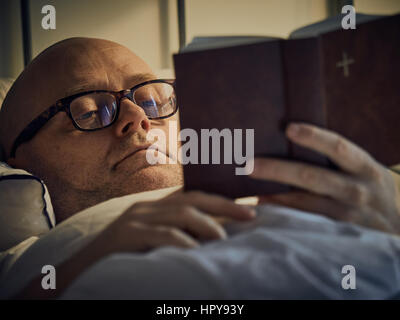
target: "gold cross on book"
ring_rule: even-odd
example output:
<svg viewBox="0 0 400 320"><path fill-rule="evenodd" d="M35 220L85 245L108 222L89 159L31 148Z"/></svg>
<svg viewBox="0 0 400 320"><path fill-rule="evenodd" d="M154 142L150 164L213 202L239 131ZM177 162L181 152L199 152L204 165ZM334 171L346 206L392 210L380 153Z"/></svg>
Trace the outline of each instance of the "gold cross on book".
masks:
<svg viewBox="0 0 400 320"><path fill-rule="evenodd" d="M346 52L342 52L343 60L336 63L336 67L339 68L343 67L344 76L347 77L349 76L349 65L355 62L355 60L350 58L349 60Z"/></svg>

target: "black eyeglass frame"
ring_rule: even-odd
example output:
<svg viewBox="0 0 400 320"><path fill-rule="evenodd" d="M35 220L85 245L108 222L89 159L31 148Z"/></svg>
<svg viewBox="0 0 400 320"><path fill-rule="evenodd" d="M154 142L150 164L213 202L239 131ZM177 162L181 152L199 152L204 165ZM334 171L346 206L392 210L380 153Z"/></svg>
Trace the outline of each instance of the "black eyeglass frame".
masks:
<svg viewBox="0 0 400 320"><path fill-rule="evenodd" d="M122 90L117 92L105 90L94 90L82 92L63 98L59 100L27 125L23 131L18 136L14 142L10 153L10 157L15 157L16 148L23 143L28 141L33 138L42 127L53 117L59 112L62 111L66 112L73 124L75 128L81 131L97 131L109 127L114 124L118 118L120 110L120 103L122 99L126 97L133 102L134 92L138 89L146 85L154 83L167 83L173 87L175 93L175 79L156 79L154 80L149 80L136 85L130 89ZM84 129L80 127L73 118L70 109L71 102L75 99L81 96L94 93L105 93L103 92L112 94L115 98L117 103L115 117L109 124L103 127L92 129ZM175 101L175 109L170 115L159 117L147 117L151 120L156 120L168 118L174 115L178 109L177 103Z"/></svg>

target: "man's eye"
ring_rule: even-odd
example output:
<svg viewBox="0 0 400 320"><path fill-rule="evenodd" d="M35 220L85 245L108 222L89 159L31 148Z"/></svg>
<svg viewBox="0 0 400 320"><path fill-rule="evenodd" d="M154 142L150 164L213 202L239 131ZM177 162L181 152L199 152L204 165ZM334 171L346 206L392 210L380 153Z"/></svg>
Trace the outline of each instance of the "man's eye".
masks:
<svg viewBox="0 0 400 320"><path fill-rule="evenodd" d="M79 116L77 120L85 120L95 116L97 113L97 111L91 111L89 112L88 112L80 116Z"/></svg>
<svg viewBox="0 0 400 320"><path fill-rule="evenodd" d="M153 100L145 100L147 101L142 101L141 104L142 107L150 107L157 106L157 103Z"/></svg>

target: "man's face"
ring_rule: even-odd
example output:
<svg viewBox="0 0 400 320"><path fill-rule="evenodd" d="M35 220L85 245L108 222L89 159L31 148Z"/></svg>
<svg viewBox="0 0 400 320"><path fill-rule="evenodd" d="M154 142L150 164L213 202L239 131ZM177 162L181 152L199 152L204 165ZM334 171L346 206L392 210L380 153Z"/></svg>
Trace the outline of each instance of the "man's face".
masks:
<svg viewBox="0 0 400 320"><path fill-rule="evenodd" d="M151 165L146 161L146 150L135 152L138 148L146 147L152 142L146 141L146 133L153 128L163 129L168 134L168 121L177 120L177 116L161 120L149 120L141 108L128 99L122 99L120 106L119 117L112 126L97 131L87 132L77 130L65 112L59 112L28 142L18 147L15 158L9 160L9 164L26 169L43 179L56 203L55 210L57 215L57 202L63 203L66 199L77 203L76 208L80 209L113 197L182 184L182 171L180 166L167 164ZM146 64L131 52L125 48L109 42L97 40L89 40L93 43L78 44L77 46L66 44L50 52L47 63L43 57L36 67L36 72L42 72L43 76L40 81L45 82L48 87L50 96L61 98L80 92L92 90L103 90L118 91L130 88L144 81L156 78ZM49 97L43 96L42 103L47 107L54 103ZM64 214L62 209L58 209L58 220L64 220L69 214Z"/></svg>

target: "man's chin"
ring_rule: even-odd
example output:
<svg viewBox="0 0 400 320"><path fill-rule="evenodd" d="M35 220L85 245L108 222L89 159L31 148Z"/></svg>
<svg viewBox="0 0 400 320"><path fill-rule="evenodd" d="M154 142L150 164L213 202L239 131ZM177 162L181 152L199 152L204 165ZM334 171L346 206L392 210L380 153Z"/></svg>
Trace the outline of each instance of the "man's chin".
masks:
<svg viewBox="0 0 400 320"><path fill-rule="evenodd" d="M129 194L176 186L183 185L183 173L182 166L178 164L161 164L151 165L147 163L133 172L125 172L118 182L119 186L115 189L118 189L125 194Z"/></svg>

